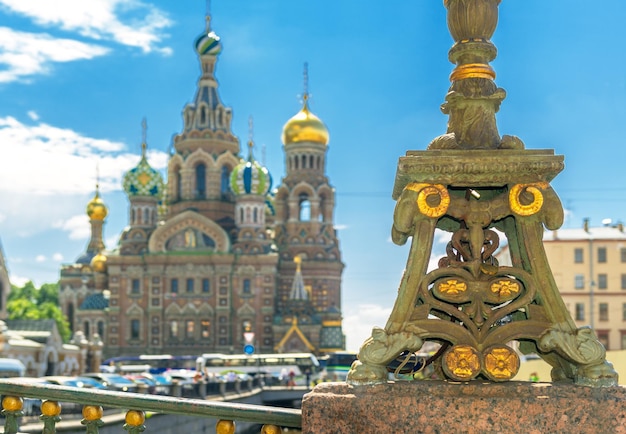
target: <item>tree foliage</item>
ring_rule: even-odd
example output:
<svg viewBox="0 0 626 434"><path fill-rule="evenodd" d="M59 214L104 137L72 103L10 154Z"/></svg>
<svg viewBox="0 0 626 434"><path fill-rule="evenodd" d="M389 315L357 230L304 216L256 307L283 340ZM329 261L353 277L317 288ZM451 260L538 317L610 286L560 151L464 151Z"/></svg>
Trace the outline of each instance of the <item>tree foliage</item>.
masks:
<svg viewBox="0 0 626 434"><path fill-rule="evenodd" d="M60 309L58 301L59 287L58 283L49 283L43 284L40 288L36 288L32 281L29 281L21 287L11 285L11 292L9 293L7 307L8 315L8 319L13 320L36 320L51 319L55 320L59 332L64 342L68 342L71 336L71 332L68 320Z"/></svg>

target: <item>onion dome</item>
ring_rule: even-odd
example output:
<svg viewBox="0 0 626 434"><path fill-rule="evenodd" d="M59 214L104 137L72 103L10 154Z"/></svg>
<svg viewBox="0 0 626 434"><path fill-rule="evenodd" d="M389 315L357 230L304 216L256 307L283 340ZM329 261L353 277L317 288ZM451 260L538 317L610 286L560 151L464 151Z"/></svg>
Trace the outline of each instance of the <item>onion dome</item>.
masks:
<svg viewBox="0 0 626 434"><path fill-rule="evenodd" d="M93 199L88 202L86 209L87 214L91 220L104 220L108 214L108 210L102 199L100 198L98 186L96 188L96 193Z"/></svg>
<svg viewBox="0 0 626 434"><path fill-rule="evenodd" d="M329 141L329 134L328 130L322 121L317 116L310 112L308 105L308 95L305 93L303 108L297 114L287 121L283 128L282 137L282 141L284 145L288 145L303 142L310 142L327 145Z"/></svg>
<svg viewBox="0 0 626 434"><path fill-rule="evenodd" d="M268 192L265 197L265 202L266 208L265 206L266 214L269 215L273 216L276 214L275 205L275 199L276 189L273 190Z"/></svg>
<svg viewBox="0 0 626 434"><path fill-rule="evenodd" d="M264 196L270 191L272 184L272 179L269 171L255 160L252 154L252 148L253 144L251 140L249 143L249 156L247 161L243 161L235 167L231 173L230 180L231 189L236 196L250 194Z"/></svg>
<svg viewBox="0 0 626 434"><path fill-rule="evenodd" d="M103 273L106 271L107 262L107 258L104 254L100 253L99 253L93 257L90 262L91 267L94 272Z"/></svg>
<svg viewBox="0 0 626 434"><path fill-rule="evenodd" d="M196 52L200 55L206 55L206 54L215 56L219 54L222 48L219 36L215 32L211 31L210 26L210 17L208 14L206 17L206 31L198 37L196 38L195 45Z"/></svg>
<svg viewBox="0 0 626 434"><path fill-rule="evenodd" d="M126 173L123 180L123 188L128 196L151 196L160 199L163 193L163 179L161 174L150 166L146 158L146 144L142 143L142 156L140 161L137 166Z"/></svg>

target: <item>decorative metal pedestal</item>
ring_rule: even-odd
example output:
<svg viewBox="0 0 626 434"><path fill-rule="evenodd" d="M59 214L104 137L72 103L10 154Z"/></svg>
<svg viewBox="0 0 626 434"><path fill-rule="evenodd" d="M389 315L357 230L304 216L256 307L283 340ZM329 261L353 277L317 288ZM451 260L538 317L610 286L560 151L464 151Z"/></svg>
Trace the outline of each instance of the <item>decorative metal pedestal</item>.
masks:
<svg viewBox="0 0 626 434"><path fill-rule="evenodd" d="M593 386L617 385L617 374L605 358L605 349L590 328L577 329L562 300L552 275L542 244L544 227L555 230L563 223L563 208L549 182L563 169L563 158L548 150L524 150L524 143L515 136L499 136L494 117L506 93L494 84L495 73L488 64L495 57L496 49L489 40L496 26L499 0L445 0L450 31L456 41L449 54L450 60L457 64L451 75L452 86L441 109L450 116L447 133L433 140L426 151L410 151L399 160L393 196L397 200L391 237L396 244L403 244L412 237L410 252L393 311L384 329L376 328L362 346L348 377L350 384L367 384L387 381L387 365L403 353L417 352L427 340L443 345L436 362L445 378L459 382L482 378L497 382L511 380L518 371L520 361L517 352L507 344L517 340L523 353L535 352L553 366L552 379ZM445 257L440 260L437 269L427 272L436 228L452 233ZM493 254L500 244L499 232L507 238L512 266L500 266Z"/></svg>

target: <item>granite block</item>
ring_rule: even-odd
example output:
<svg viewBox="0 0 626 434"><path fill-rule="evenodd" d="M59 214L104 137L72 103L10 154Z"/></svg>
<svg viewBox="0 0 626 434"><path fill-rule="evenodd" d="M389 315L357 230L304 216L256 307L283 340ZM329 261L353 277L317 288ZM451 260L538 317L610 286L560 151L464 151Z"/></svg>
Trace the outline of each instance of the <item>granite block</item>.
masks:
<svg viewBox="0 0 626 434"><path fill-rule="evenodd" d="M414 381L410 382L389 382L385 384L354 386L343 383L321 383L304 396L302 407L302 434L373 433L465 433L469 434L486 433L526 433L530 434L561 433L626 434L626 387L594 388L570 384L518 382L495 383L483 382L456 383L440 381Z"/></svg>

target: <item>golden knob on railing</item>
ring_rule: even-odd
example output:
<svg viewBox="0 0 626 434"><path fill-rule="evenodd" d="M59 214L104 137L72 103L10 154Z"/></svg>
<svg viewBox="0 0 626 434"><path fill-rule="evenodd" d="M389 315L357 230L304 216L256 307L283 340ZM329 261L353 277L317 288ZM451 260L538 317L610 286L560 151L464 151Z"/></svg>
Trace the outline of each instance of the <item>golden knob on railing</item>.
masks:
<svg viewBox="0 0 626 434"><path fill-rule="evenodd" d="M103 415L103 410L101 406L100 406L87 405L83 407L82 412L83 417L87 420L90 421L96 420L100 419Z"/></svg>
<svg viewBox="0 0 626 434"><path fill-rule="evenodd" d="M60 414L62 409L60 404L56 401L48 400L46 400L42 402L41 407L41 411L44 416L48 416L52 417L57 416Z"/></svg>
<svg viewBox="0 0 626 434"><path fill-rule="evenodd" d="M221 420L217 422L216 427L216 433L219 434L234 434L235 432L235 424L233 421L229 420Z"/></svg>
<svg viewBox="0 0 626 434"><path fill-rule="evenodd" d="M135 426L139 426L143 424L145 421L145 414L143 411L135 410L129 410L126 414L125 418L125 422L129 425Z"/></svg>
<svg viewBox="0 0 626 434"><path fill-rule="evenodd" d="M22 409L23 407L23 402L22 398L14 396L5 396L2 401L2 408L8 411L18 411Z"/></svg>
<svg viewBox="0 0 626 434"><path fill-rule="evenodd" d="M275 425L263 425L263 426L261 430L261 434L278 434L282 433L282 429L279 427Z"/></svg>

